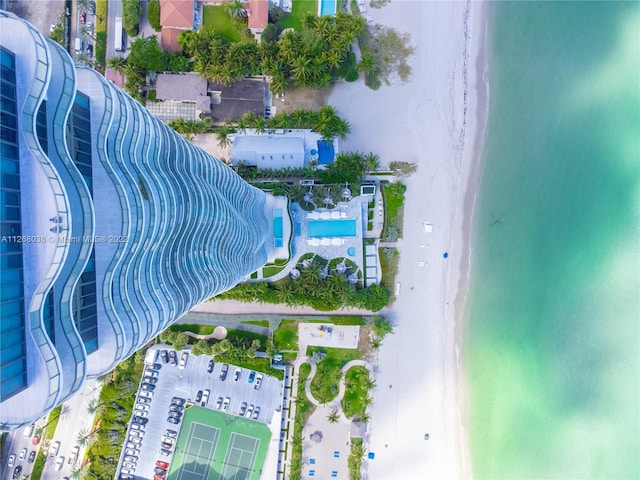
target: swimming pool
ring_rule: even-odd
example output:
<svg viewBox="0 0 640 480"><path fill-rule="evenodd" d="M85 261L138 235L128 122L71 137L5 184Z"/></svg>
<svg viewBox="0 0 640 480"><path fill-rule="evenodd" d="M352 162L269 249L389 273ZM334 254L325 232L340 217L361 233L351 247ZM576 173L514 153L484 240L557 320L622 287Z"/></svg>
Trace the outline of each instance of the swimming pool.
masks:
<svg viewBox="0 0 640 480"><path fill-rule="evenodd" d="M335 16L337 9L337 0L319 0L318 12L318 16L328 15Z"/></svg>
<svg viewBox="0 0 640 480"><path fill-rule="evenodd" d="M322 165L326 165L332 162L334 158L335 154L333 144L324 140L320 140L317 142L318 150L318 164Z"/></svg>
<svg viewBox="0 0 640 480"><path fill-rule="evenodd" d="M307 220L307 238L333 237L351 237L356 236L356 219L342 219L338 220Z"/></svg>

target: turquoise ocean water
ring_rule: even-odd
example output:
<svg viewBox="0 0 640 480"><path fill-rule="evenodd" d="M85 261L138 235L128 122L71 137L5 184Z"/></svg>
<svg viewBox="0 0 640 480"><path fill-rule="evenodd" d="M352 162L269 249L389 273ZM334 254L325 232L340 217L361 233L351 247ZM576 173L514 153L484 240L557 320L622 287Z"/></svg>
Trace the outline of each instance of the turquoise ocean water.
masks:
<svg viewBox="0 0 640 480"><path fill-rule="evenodd" d="M484 170L475 214L468 322L465 332L464 362L468 383L468 421L474 477L479 478L612 478L640 478L640 4L636 2L498 2L490 4L490 111L484 155Z"/></svg>

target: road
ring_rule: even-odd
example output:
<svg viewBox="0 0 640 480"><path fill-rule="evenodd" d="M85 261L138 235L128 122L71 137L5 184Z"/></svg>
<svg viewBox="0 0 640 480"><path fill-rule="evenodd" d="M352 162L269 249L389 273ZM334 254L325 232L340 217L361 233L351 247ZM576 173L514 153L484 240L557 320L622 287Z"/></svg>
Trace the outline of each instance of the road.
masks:
<svg viewBox="0 0 640 480"><path fill-rule="evenodd" d="M94 378L86 381L82 389L73 397L64 403L57 428L51 442L60 441L60 447L58 455L64 457L64 464L61 471L55 471L55 459L49 456L41 478L43 480L58 480L66 476L70 476L72 466L68 462L69 455L73 447L77 444L76 440L80 431L85 430L90 431L93 425L94 415L90 415L87 410L90 402L95 398L97 402L100 390L100 386ZM84 448L81 448L79 453L78 458L82 459L84 456Z"/></svg>
<svg viewBox="0 0 640 480"><path fill-rule="evenodd" d="M122 17L122 4L120 0L110 0L108 3L107 38L107 59L123 53L121 52L115 52L114 45L114 40L115 18L118 17ZM126 40L123 44L126 48L127 44Z"/></svg>

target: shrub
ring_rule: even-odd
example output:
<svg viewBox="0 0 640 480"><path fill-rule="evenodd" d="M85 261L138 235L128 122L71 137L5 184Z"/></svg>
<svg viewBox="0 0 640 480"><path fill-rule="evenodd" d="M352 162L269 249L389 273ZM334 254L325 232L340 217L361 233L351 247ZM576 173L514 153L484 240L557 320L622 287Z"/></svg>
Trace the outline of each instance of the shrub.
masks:
<svg viewBox="0 0 640 480"><path fill-rule="evenodd" d="M106 32L97 32L95 36L96 36L95 56L96 65L101 67L105 67L106 63L106 56L107 48L106 41L107 43L106 36Z"/></svg>
<svg viewBox="0 0 640 480"><path fill-rule="evenodd" d="M354 69L347 72L347 73L344 77L345 81L349 82L353 82L357 80L359 77L358 71Z"/></svg>
<svg viewBox="0 0 640 480"><path fill-rule="evenodd" d="M147 14L149 22L152 27L156 31L161 31L160 18L160 5L159 0L150 0L147 9Z"/></svg>
<svg viewBox="0 0 640 480"><path fill-rule="evenodd" d="M122 0L123 27L129 37L133 37L138 35L141 10L141 5L139 0Z"/></svg>

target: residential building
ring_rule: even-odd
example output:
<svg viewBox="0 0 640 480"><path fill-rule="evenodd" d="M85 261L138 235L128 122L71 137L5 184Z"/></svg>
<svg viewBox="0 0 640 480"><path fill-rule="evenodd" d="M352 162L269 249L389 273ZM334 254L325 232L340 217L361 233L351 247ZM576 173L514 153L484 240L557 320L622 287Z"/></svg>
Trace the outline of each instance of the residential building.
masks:
<svg viewBox="0 0 640 480"><path fill-rule="evenodd" d="M247 184L228 166L191 144L94 70L74 65L69 54L24 20L0 10L1 230L0 255L0 362L0 428L5 430L27 425L76 393L86 378L105 374L195 305L231 287L274 257L273 198Z"/></svg>

